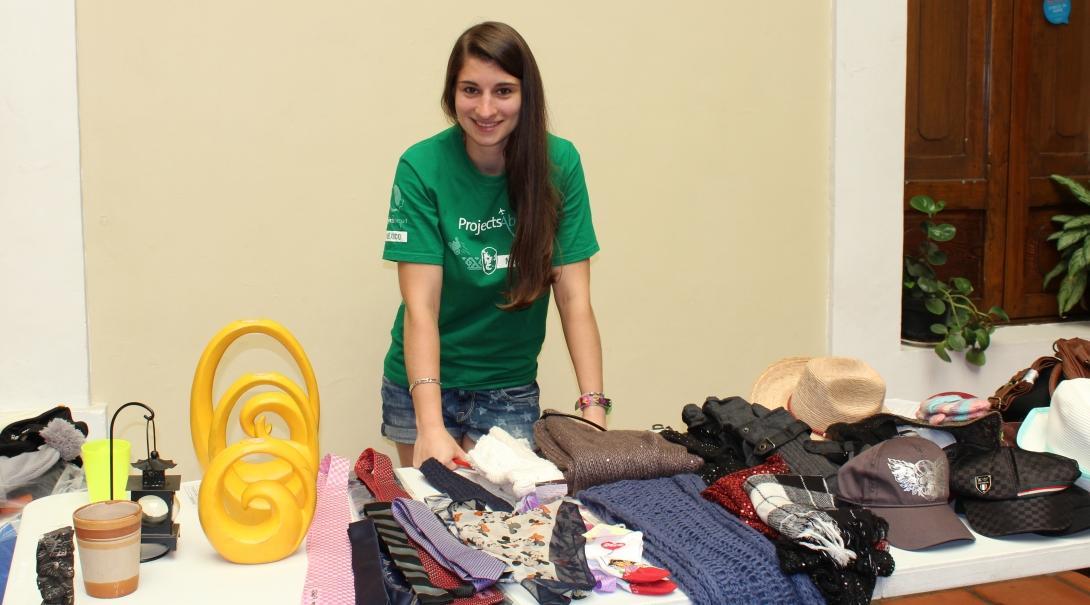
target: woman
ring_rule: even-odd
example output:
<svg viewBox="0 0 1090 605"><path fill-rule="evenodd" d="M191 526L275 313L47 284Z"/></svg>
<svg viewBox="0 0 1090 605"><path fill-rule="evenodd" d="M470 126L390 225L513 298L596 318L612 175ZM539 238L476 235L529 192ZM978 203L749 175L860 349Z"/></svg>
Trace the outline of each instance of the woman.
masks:
<svg viewBox="0 0 1090 605"><path fill-rule="evenodd" d="M400 159L395 175L383 259L396 261L403 302L397 312L384 365L382 434L396 442L401 464L417 466L432 457L451 467L492 425L532 441L532 424L540 416L536 361L543 342L550 290L554 294L581 395L575 404L585 418L603 425L610 403L603 392L600 337L590 301L589 258L598 251L579 154L569 142L547 133L544 93L536 61L522 37L505 23L485 22L468 29L457 39L448 62L441 104L454 126L409 148Z"/></svg>

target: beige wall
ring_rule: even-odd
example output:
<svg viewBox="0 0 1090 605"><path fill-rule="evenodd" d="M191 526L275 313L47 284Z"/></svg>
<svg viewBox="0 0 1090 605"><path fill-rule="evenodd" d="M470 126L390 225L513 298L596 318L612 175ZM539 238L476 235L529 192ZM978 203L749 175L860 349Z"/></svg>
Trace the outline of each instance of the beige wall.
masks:
<svg viewBox="0 0 1090 605"><path fill-rule="evenodd" d="M182 475L197 475L188 429L189 386L199 353L216 330L233 319L268 316L290 327L316 367L322 401L321 449L353 457L367 445L393 451L379 436L378 383L397 295L395 270L380 257L390 181L400 151L445 125L437 104L448 47L465 27L487 18L509 21L528 39L543 70L555 132L574 141L582 152L602 251L593 264L594 301L603 335L607 391L616 399L613 427L644 427L655 422L680 424L680 405L712 395L746 394L761 368L782 355L825 352L828 285L831 8L829 2L790 1L772 16L751 2L708 1L637 6L627 2L479 3L468 13L462 3L130 1L77 4L80 119L92 400L113 405L141 399L159 411L160 452L181 462ZM578 393L555 316L540 361L543 405L565 409ZM289 370L284 355L255 337L233 348L221 371L217 392L244 371ZM129 420L130 437L143 439Z"/></svg>

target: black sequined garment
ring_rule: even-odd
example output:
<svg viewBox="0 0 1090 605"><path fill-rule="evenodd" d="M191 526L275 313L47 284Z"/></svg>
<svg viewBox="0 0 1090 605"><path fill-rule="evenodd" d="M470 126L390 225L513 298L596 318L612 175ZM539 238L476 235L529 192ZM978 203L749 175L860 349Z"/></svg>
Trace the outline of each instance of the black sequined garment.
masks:
<svg viewBox="0 0 1090 605"><path fill-rule="evenodd" d="M847 566L842 568L822 552L809 549L799 543L782 538L775 542L782 570L786 573L807 573L830 605L865 605L869 603L878 577L892 575L895 565L885 540L888 523L868 510L857 507L825 511L836 520L846 547L856 553L856 558Z"/></svg>
<svg viewBox="0 0 1090 605"><path fill-rule="evenodd" d="M74 560L73 529L69 526L43 534L37 545L36 558L37 585L43 599L43 605L72 605L74 601L73 583L74 571Z"/></svg>

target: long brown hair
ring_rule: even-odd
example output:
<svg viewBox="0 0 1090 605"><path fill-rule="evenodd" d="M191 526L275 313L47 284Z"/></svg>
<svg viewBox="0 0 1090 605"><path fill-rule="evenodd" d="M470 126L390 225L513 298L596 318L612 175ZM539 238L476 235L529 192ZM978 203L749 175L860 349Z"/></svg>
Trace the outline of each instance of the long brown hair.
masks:
<svg viewBox="0 0 1090 605"><path fill-rule="evenodd" d="M530 48L518 32L506 24L495 22L484 22L469 28L456 41L448 62L442 100L445 113L456 123L455 95L457 78L468 55L492 63L520 80L521 102L518 124L505 143L504 155L509 201L517 222L510 258L506 304L499 306L506 311L524 309L548 290L551 280L553 245L559 218L559 195L551 179L552 169L548 151L546 106L540 73Z"/></svg>

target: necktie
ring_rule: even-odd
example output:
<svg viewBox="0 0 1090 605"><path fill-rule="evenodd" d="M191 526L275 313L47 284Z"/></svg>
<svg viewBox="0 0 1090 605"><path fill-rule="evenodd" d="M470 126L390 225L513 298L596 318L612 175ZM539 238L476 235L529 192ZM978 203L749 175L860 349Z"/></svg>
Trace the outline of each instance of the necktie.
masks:
<svg viewBox="0 0 1090 605"><path fill-rule="evenodd" d="M306 543L308 566L301 603L305 605L355 605L355 595L352 580L351 550L347 532L350 516L347 492L349 465L347 460L328 453L321 461L317 483L317 499L315 513L307 534Z"/></svg>
<svg viewBox="0 0 1090 605"><path fill-rule="evenodd" d="M348 527L348 536L351 544L352 564L355 592L355 605L391 605L386 591L377 537L373 519L363 519L352 523Z"/></svg>
<svg viewBox="0 0 1090 605"><path fill-rule="evenodd" d="M514 511L512 505L470 480L452 471L433 458L430 458L420 466L420 470L428 482L437 490L448 495L455 502L463 502L475 500L487 506L490 510L509 513Z"/></svg>
<svg viewBox="0 0 1090 605"><path fill-rule="evenodd" d="M412 586L422 605L443 605L452 602L453 598L447 590L436 586L430 581L428 573L406 535L391 513L391 505L387 503L371 503L363 506L367 517L375 523L376 531L387 547L395 564Z"/></svg>
<svg viewBox="0 0 1090 605"><path fill-rule="evenodd" d="M397 497L412 498L397 483L390 458L370 448L366 448L361 454L355 466L355 471L358 477L368 488L379 502L390 502ZM442 566L425 550L410 542L410 546L423 566L430 581L436 587L455 592L456 596L463 594L461 587L472 586L465 584L450 571ZM493 587L454 600L455 605L489 605L503 601L503 594L497 589ZM405 534L391 516L389 519L401 534ZM376 525L380 535L384 539L381 529Z"/></svg>
<svg viewBox="0 0 1090 605"><path fill-rule="evenodd" d="M397 498L392 505L392 512L394 517L409 536L445 567L455 572L460 578L473 584L474 588L478 590L486 588L494 584L507 568L505 563L480 550L468 546L453 536L444 524L428 506L421 502L404 498Z"/></svg>

